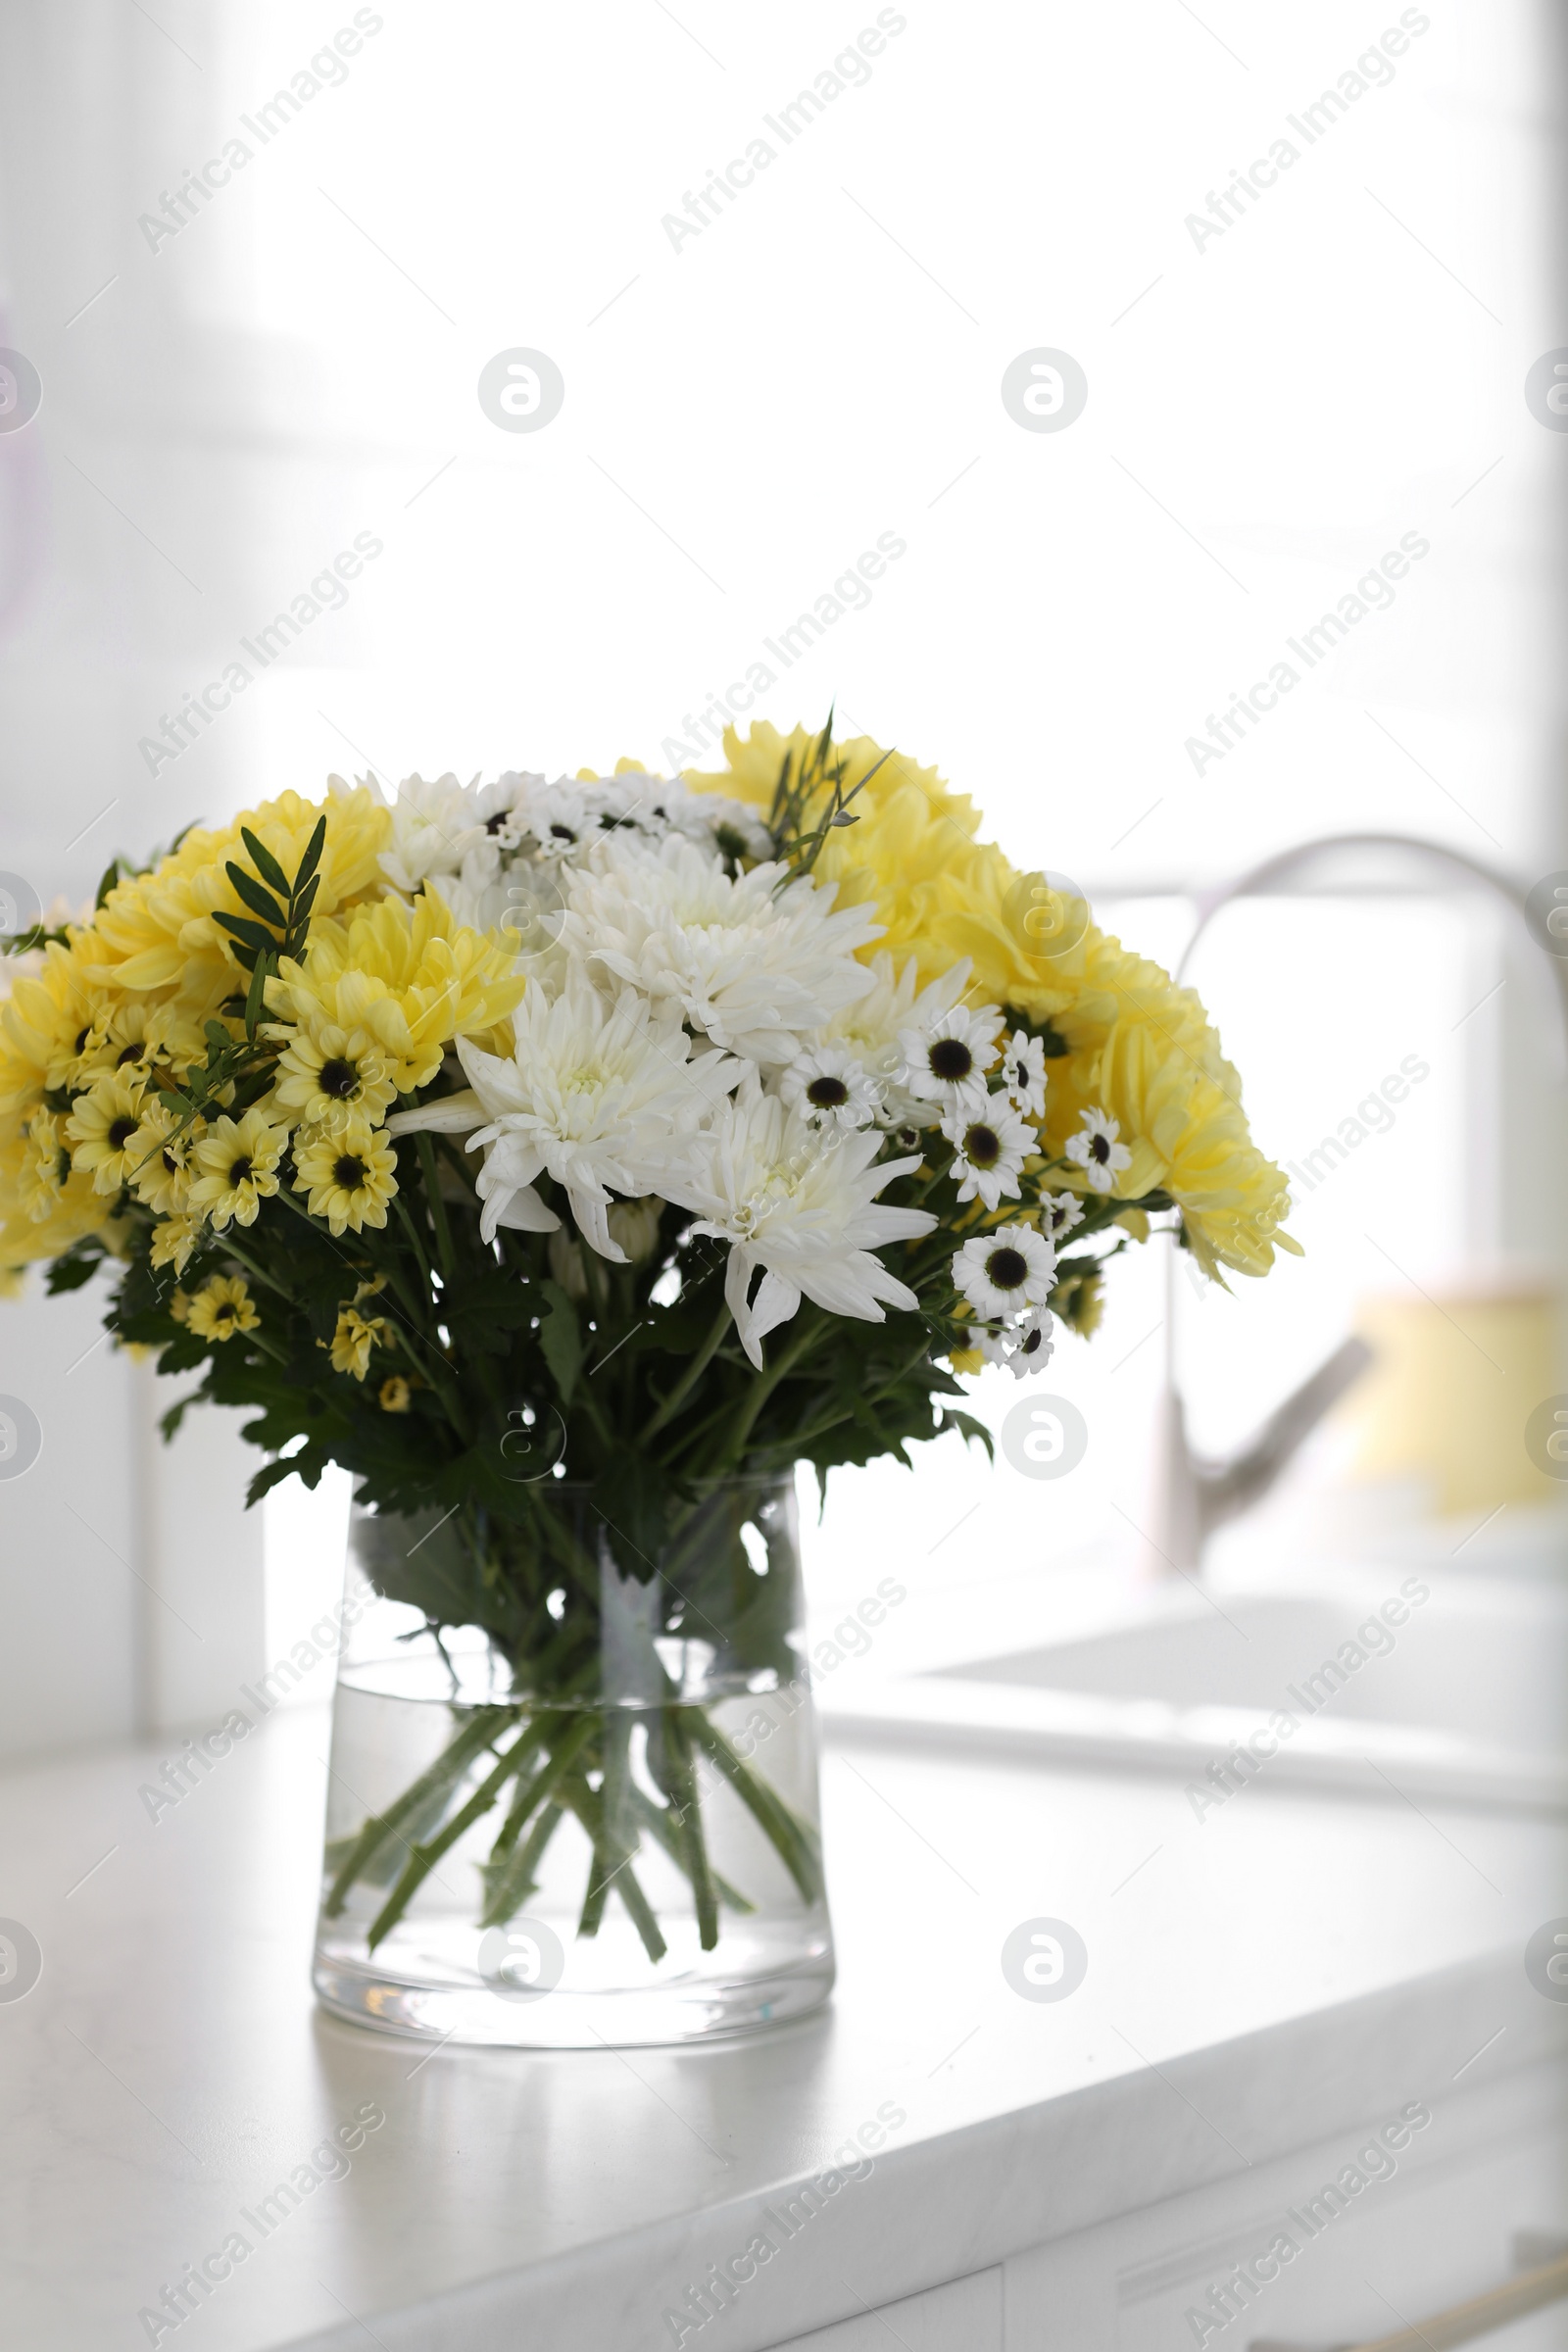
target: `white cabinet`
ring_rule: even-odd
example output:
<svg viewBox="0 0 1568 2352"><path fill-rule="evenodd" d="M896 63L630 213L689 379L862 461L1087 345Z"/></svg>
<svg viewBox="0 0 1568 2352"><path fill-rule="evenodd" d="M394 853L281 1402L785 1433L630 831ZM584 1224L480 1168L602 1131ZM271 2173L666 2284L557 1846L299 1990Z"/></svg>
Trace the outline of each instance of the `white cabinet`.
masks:
<svg viewBox="0 0 1568 2352"><path fill-rule="evenodd" d="M1003 2269L994 2267L816 2330L772 2348L772 2352L889 2352L889 2347L902 2343L907 2352L1004 2352Z"/></svg>
<svg viewBox="0 0 1568 2352"><path fill-rule="evenodd" d="M1542 2249L1568 2235L1568 2076L1544 2066L1509 2075L1481 2089L1412 2097L1317 2145L1009 2259L1005 2266L1004 2352L1318 2352L1382 2339L1501 2284L1513 2272L1516 2236L1529 2231ZM1568 2352L1568 2302L1559 2302L1487 2338L1500 2352ZM1431 2116L1424 2126L1398 2120L1408 2110Z"/></svg>

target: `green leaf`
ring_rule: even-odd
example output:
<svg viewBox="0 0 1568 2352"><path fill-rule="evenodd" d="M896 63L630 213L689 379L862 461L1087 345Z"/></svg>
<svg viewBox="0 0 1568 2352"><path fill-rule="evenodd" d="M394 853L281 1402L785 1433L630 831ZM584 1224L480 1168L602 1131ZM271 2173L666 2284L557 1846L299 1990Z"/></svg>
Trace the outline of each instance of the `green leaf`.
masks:
<svg viewBox="0 0 1568 2352"><path fill-rule="evenodd" d="M263 881L283 897L287 897L290 888L286 875L275 858L250 828L241 826L241 838Z"/></svg>
<svg viewBox="0 0 1568 2352"><path fill-rule="evenodd" d="M97 887L94 908L95 912L103 907L112 890L119 884L121 859L117 856L105 869Z"/></svg>
<svg viewBox="0 0 1568 2352"><path fill-rule="evenodd" d="M101 1261L101 1253L76 1255L72 1253L55 1260L49 1267L46 1279L49 1294L58 1295L79 1288L90 1279Z"/></svg>
<svg viewBox="0 0 1568 2352"><path fill-rule="evenodd" d="M295 1474L298 1465L295 1457L278 1457L267 1463L253 1475L247 1487L246 1507L250 1507L260 1500L273 1488Z"/></svg>
<svg viewBox="0 0 1568 2352"><path fill-rule="evenodd" d="M323 851L326 829L326 821L324 813L318 820L296 872L292 888L296 901L317 870Z"/></svg>
<svg viewBox="0 0 1568 2352"><path fill-rule="evenodd" d="M540 1344L563 1402L568 1404L583 1356L582 1337L574 1304L559 1283L547 1280L541 1288L549 1306L540 1331Z"/></svg>
<svg viewBox="0 0 1568 2352"><path fill-rule="evenodd" d="M270 961L268 957L259 956L255 963L245 1002L244 1019L247 1038L254 1042L258 1023L264 1004L265 984L269 975Z"/></svg>
<svg viewBox="0 0 1568 2352"><path fill-rule="evenodd" d="M282 907L268 890L250 876L243 868L231 860L226 862L225 870L235 890L252 911L280 931L286 927L287 918Z"/></svg>
<svg viewBox="0 0 1568 2352"><path fill-rule="evenodd" d="M201 1399L202 1390L197 1389L178 1400L162 1415L159 1426L166 1442L172 1441L178 1429L188 1406Z"/></svg>
<svg viewBox="0 0 1568 2352"><path fill-rule="evenodd" d="M249 951L249 961L243 955L240 959L250 969L256 956L275 953L277 944L273 936L259 925L242 917L235 917L220 911L214 913L214 921L224 929L243 948Z"/></svg>
<svg viewBox="0 0 1568 2352"><path fill-rule="evenodd" d="M978 1442L982 1444L989 1457L994 1459L994 1444L992 1434L986 1426L973 1416L963 1411L948 1408L941 1413L939 1426L944 1433L950 1429L957 1430L967 1442Z"/></svg>

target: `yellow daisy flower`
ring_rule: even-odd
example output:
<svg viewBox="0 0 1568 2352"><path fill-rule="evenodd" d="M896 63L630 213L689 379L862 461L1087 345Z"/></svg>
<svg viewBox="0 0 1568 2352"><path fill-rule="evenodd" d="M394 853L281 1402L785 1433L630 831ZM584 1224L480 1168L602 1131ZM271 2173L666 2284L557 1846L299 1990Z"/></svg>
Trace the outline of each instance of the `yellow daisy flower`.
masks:
<svg viewBox="0 0 1568 2352"><path fill-rule="evenodd" d="M339 1134L315 1138L296 1151L295 1191L307 1191L309 1212L326 1219L335 1238L350 1228L358 1233L365 1225L384 1227L388 1203L398 1191L395 1153L383 1132L371 1130L361 1118L351 1117Z"/></svg>
<svg viewBox="0 0 1568 2352"><path fill-rule="evenodd" d="M140 1120L129 1151L130 1185L138 1200L161 1216L180 1214L185 1210L191 1186L188 1158L192 1143L205 1133L205 1121L182 1128L180 1120L153 1094L143 1099Z"/></svg>
<svg viewBox="0 0 1568 2352"><path fill-rule="evenodd" d="M364 1318L354 1305L340 1310L330 1347L332 1369L363 1382L368 1371L373 1347L379 1345L390 1347L395 1343L395 1335L383 1317Z"/></svg>
<svg viewBox="0 0 1568 2352"><path fill-rule="evenodd" d="M378 1400L382 1410L393 1413L402 1413L410 1410L411 1391L409 1381L400 1375L393 1375L384 1380L378 1392Z"/></svg>
<svg viewBox="0 0 1568 2352"><path fill-rule="evenodd" d="M279 1186L275 1171L287 1138L270 1126L261 1110L253 1107L239 1122L223 1115L194 1148L193 1160L200 1173L189 1193L190 1206L208 1217L215 1229L220 1230L232 1220L247 1226L256 1221L261 1198L275 1195Z"/></svg>
<svg viewBox="0 0 1568 2352"><path fill-rule="evenodd" d="M199 1337L215 1341L225 1341L236 1332L249 1332L259 1327L260 1319L243 1277L217 1276L207 1283L190 1300L185 1320L190 1331Z"/></svg>
<svg viewBox="0 0 1568 2352"><path fill-rule="evenodd" d="M154 1227L151 1239L150 1263L156 1269L172 1264L176 1275L182 1273L202 1229L201 1218L186 1213L170 1215ZM184 1295L176 1292L176 1300ZM182 1319L175 1309L177 1319Z"/></svg>
<svg viewBox="0 0 1568 2352"><path fill-rule="evenodd" d="M133 1141L140 1124L144 1076L129 1070L105 1075L97 1080L88 1094L78 1099L66 1124L66 1133L73 1143L73 1168L91 1177L98 1194L115 1194L127 1179L134 1161Z"/></svg>
<svg viewBox="0 0 1568 2352"><path fill-rule="evenodd" d="M355 1111L374 1124L385 1114L397 1092L384 1060L365 1028L347 1030L324 1020L297 1032L279 1060L274 1098L279 1110L295 1120L331 1134L338 1131Z"/></svg>

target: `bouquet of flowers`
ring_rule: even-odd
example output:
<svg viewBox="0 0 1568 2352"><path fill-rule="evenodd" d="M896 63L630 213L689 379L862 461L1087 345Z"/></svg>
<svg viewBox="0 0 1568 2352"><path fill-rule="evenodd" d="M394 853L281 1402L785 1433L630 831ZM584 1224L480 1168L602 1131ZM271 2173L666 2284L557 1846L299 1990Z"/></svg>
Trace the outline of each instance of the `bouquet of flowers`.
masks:
<svg viewBox="0 0 1568 2352"><path fill-rule="evenodd" d="M393 802L335 778L322 804L286 793L220 830L192 829L145 869L111 865L90 914L10 941L10 993L0 1012L0 1269L45 1259L55 1292L106 1272L109 1328L210 1399L253 1409L245 1433L268 1456L249 1493L342 1463L383 1534L363 1552L373 1584L441 1639L476 1627L503 1674L416 1783L334 1841L327 1907L359 1904L368 1949L389 1935L455 1836L491 1817L482 1919L503 1923L528 1895L554 1827L574 1817L594 1856L578 1933L592 1936L612 1884L652 1955L664 1941L632 1861L653 1844L689 1885L702 1948L718 1935L699 1765L738 1797L808 1904L820 1890L812 1831L669 1669L669 1636L701 1637L742 1692L798 1675L784 1612L768 1603L744 1484L893 1454L952 1429L985 1442L962 1382L986 1363L1025 1378L1049 1359L1057 1328L1095 1330L1107 1259L1165 1223L1207 1275L1263 1273L1281 1244L1286 1181L1250 1142L1239 1083L1197 998L1098 929L1081 900L980 840L976 808L898 752L758 724L718 774L505 775L487 785L411 779ZM601 1690L607 1573L641 1608L643 1761L584 1699Z"/></svg>

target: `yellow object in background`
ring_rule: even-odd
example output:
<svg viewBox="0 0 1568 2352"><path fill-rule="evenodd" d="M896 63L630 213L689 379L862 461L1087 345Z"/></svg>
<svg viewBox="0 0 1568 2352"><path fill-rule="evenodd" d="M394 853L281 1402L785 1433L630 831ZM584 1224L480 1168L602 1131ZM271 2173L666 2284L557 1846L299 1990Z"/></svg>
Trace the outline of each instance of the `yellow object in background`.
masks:
<svg viewBox="0 0 1568 2352"><path fill-rule="evenodd" d="M1344 1413L1358 1435L1355 1470L1364 1477L1420 1476L1429 1483L1435 1505L1444 1516L1488 1511L1506 1503L1558 1501L1563 1488L1540 1472L1527 1454L1523 1432L1531 1414L1543 1400L1568 1386L1560 1372L1557 1297L1544 1281L1448 1289L1431 1297L1376 1296L1358 1305L1355 1328L1375 1350L1376 1360L1347 1401Z"/></svg>

